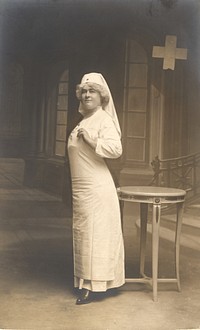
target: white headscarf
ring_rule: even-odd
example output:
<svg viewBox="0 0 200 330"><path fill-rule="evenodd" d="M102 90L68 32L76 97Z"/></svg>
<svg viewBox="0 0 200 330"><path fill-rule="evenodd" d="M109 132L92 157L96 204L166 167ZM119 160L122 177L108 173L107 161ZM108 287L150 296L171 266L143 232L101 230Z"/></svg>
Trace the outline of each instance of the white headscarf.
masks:
<svg viewBox="0 0 200 330"><path fill-rule="evenodd" d="M104 107L104 109L109 116L111 117L120 136L121 136L121 131L117 115L113 100L110 90L106 81L102 75L103 74L92 72L94 73L89 73L84 75L81 81L81 84L79 85L84 85L88 83L94 83L104 87L107 91L109 96L109 102ZM80 102L79 108L79 112L83 112L82 105Z"/></svg>

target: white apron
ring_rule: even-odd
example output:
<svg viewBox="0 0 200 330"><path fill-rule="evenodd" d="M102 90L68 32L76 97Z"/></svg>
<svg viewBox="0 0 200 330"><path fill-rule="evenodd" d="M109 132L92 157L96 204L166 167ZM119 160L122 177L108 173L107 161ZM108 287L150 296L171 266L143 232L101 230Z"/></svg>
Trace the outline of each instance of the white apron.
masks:
<svg viewBox="0 0 200 330"><path fill-rule="evenodd" d="M120 139L113 122L111 118L105 111L100 108L92 116L83 119L72 132L68 141L68 150L70 165L72 182L73 202L73 245L75 286L83 287L93 291L105 291L109 288L121 286L124 282L124 248L121 228L121 224L119 204L115 186L111 175L104 161L104 157L111 158L118 158L122 152ZM91 138L97 140L97 146L95 151L80 138L77 138L77 130L82 127L86 129Z"/></svg>

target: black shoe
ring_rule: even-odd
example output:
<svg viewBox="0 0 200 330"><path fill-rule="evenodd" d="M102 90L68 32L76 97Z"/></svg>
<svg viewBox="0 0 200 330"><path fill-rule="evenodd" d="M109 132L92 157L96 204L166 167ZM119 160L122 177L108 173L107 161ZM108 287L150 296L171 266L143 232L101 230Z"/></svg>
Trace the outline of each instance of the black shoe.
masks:
<svg viewBox="0 0 200 330"><path fill-rule="evenodd" d="M76 301L76 304L79 305L86 304L90 303L93 299L92 298L92 293L91 291L86 289L82 289L81 292L80 296L79 297Z"/></svg>

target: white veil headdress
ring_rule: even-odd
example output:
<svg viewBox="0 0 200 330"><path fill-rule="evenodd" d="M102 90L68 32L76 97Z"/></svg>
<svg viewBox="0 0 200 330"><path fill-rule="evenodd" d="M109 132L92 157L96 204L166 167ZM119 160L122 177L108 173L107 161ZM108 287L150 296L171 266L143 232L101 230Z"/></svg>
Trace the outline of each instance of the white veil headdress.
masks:
<svg viewBox="0 0 200 330"><path fill-rule="evenodd" d="M110 90L106 81L102 75L103 74L93 72L84 75L79 86L84 85L88 83L94 83L104 87L107 91L109 96L109 100L107 104L104 106L104 110L112 119L114 123L118 133L120 136L121 138L121 131L117 115L113 100ZM83 113L82 105L80 101L79 110L77 110L81 113Z"/></svg>

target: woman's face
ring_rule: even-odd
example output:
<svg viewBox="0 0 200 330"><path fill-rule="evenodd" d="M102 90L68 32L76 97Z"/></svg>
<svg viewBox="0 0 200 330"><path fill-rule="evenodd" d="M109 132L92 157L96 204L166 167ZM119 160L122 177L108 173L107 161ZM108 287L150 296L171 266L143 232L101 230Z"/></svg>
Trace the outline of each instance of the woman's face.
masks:
<svg viewBox="0 0 200 330"><path fill-rule="evenodd" d="M81 100L81 102L83 106L85 111L91 112L101 105L101 98L100 93L90 86L85 85L82 89Z"/></svg>

